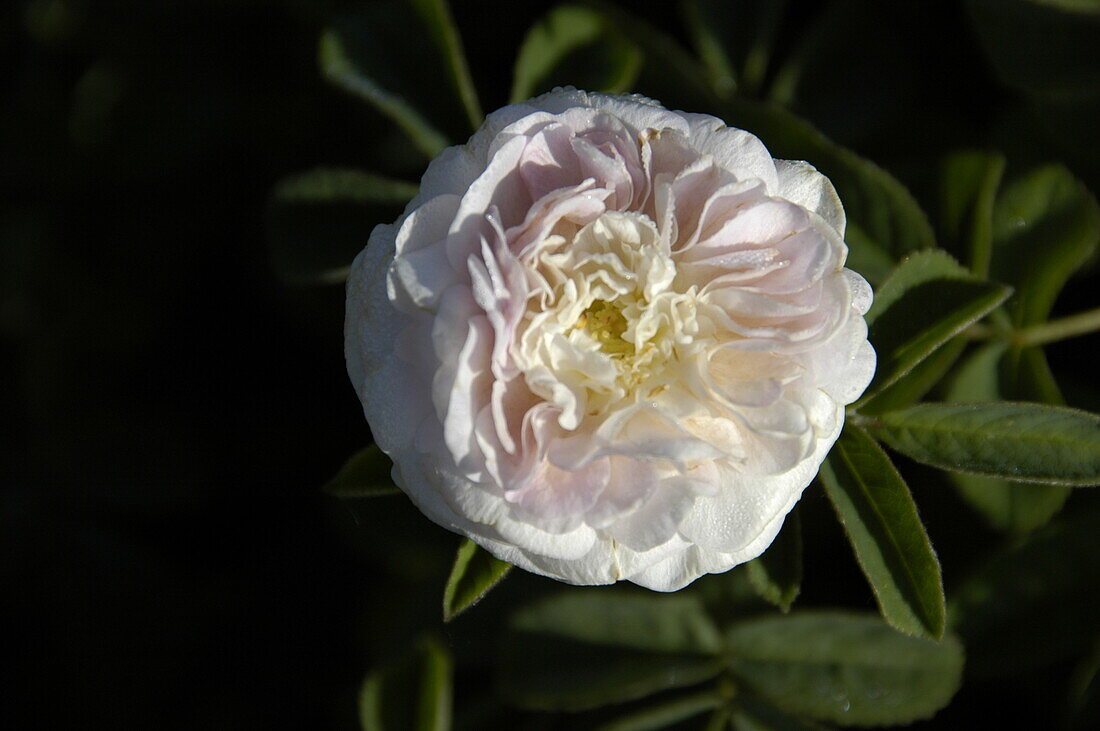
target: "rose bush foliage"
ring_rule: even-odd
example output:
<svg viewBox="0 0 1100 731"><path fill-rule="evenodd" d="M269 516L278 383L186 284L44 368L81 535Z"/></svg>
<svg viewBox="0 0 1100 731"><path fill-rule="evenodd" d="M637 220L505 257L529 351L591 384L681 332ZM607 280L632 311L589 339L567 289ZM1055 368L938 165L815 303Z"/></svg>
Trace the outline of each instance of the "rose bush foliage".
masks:
<svg viewBox="0 0 1100 731"><path fill-rule="evenodd" d="M575 584L602 584L624 579L656 590L675 591L705 573L720 572L757 556L769 545L841 430L845 409L868 385L876 363L863 319L872 295L863 279L845 268L844 212L830 182L805 162L773 160L760 140L711 116L670 111L643 97L590 94L569 88L497 110L466 145L449 148L431 163L400 220L375 228L349 277L345 334L348 369L377 443L394 460L393 478L430 518L524 569Z"/></svg>

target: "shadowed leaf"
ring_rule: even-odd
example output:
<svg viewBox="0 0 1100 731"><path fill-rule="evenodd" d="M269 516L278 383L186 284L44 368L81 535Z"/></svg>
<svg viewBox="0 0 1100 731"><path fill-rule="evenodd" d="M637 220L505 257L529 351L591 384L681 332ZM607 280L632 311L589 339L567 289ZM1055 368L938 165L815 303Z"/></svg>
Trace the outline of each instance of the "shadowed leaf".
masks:
<svg viewBox="0 0 1100 731"><path fill-rule="evenodd" d="M1004 286L976 279L942 250L929 250L913 254L902 262L879 289L867 318L869 325L869 338L879 356L875 377L861 403L870 400L871 396L897 382L926 358L971 324L988 314L1011 294L1011 290Z"/></svg>
<svg viewBox="0 0 1100 731"><path fill-rule="evenodd" d="M425 23L418 10L431 14L439 5L431 0L417 0L420 8L405 0L382 0L363 5L354 13L340 18L322 33L319 44L319 64L323 77L333 85L367 102L394 122L427 159L434 158L449 142L449 137L460 139L469 129L461 123L469 119L468 109L463 109L459 99L448 87L447 79L456 80L455 56L442 54L434 42L408 42L427 33L433 40L446 38L445 25L440 22Z"/></svg>
<svg viewBox="0 0 1100 731"><path fill-rule="evenodd" d="M877 617L829 612L812 612L744 621L732 627L727 636L731 670L748 689L784 711L845 725L878 725L899 724L929 717L948 703L960 684L963 661L962 646L949 634L940 642L907 636L890 628Z"/></svg>
<svg viewBox="0 0 1100 731"><path fill-rule="evenodd" d="M283 282L296 285L335 283L343 282L356 255L364 248L372 230L379 223L393 221L399 216L405 204L417 193L418 185L356 170L328 168L319 168L281 180L274 190L269 203L267 220L269 250L273 269Z"/></svg>
<svg viewBox="0 0 1100 731"><path fill-rule="evenodd" d="M859 405L857 410L862 414L876 414L908 407L917 403L946 377L965 349L967 344L965 338L957 337L950 340L919 363L911 370L892 384Z"/></svg>
<svg viewBox="0 0 1100 731"><path fill-rule="evenodd" d="M822 467L820 477L846 531L860 565L874 592L883 616L896 629L910 634L939 638L943 635L945 618L944 596L940 567L907 486L885 453L865 431L849 422Z"/></svg>
<svg viewBox="0 0 1100 731"><path fill-rule="evenodd" d="M628 91L636 78L642 62L641 49L596 10L572 5L562 5L552 10L529 30L520 48L515 65L511 101L517 103L559 85L570 84L587 90L620 93Z"/></svg>
<svg viewBox="0 0 1100 731"><path fill-rule="evenodd" d="M448 731L451 727L453 662L447 650L435 639L426 639L407 657L397 664L374 671L365 680L359 696L360 723L364 731Z"/></svg>
<svg viewBox="0 0 1100 731"><path fill-rule="evenodd" d="M706 690L701 692L655 702L612 721L597 727L597 731L655 731L668 728L715 708L724 702L724 698L714 690Z"/></svg>
<svg viewBox="0 0 1100 731"><path fill-rule="evenodd" d="M971 272L980 277L988 276L992 256L993 238L993 216L994 204L1005 167L1005 158L1002 154L977 151L962 151L951 155L944 161L941 179L941 204L943 227L948 238L959 245L959 250L968 252Z"/></svg>
<svg viewBox="0 0 1100 731"><path fill-rule="evenodd" d="M788 516L778 536L760 557L748 563L747 568L750 582L759 595L785 612L789 611L800 590L803 570L802 553L803 549L801 525L797 507Z"/></svg>
<svg viewBox="0 0 1100 731"><path fill-rule="evenodd" d="M991 272L994 278L1016 288L1016 295L1008 306L1014 324L1020 328L1045 322L1058 295L1071 275L1095 254L1100 237L1100 208L1091 193L1064 166L1048 165L1037 169L1009 183L998 197L994 209L993 228L994 248Z"/></svg>
<svg viewBox="0 0 1100 731"><path fill-rule="evenodd" d="M386 496L400 494L401 490L394 485L390 476L392 464L389 458L375 445L371 445L352 456L344 465L337 474L324 488L326 492L340 498L356 498Z"/></svg>
<svg viewBox="0 0 1100 731"><path fill-rule="evenodd" d="M715 676L721 669L719 634L695 597L687 595L646 596L600 589L570 591L543 599L516 612L502 643L503 653L499 677L502 695L517 706L547 710L580 710L642 697L663 690L691 685Z"/></svg>
<svg viewBox="0 0 1100 731"><path fill-rule="evenodd" d="M411 0L433 40L443 57L450 81L462 104L472 131L481 125L484 116L479 103L475 86L471 77L461 39L446 0Z"/></svg>
<svg viewBox="0 0 1100 731"><path fill-rule="evenodd" d="M824 731L827 727L786 713L762 701L751 696L745 696L738 699L736 708L732 714L732 724L734 731Z"/></svg>
<svg viewBox="0 0 1100 731"><path fill-rule="evenodd" d="M1089 509L1070 512L1013 546L1002 551L967 577L953 594L950 606L950 626L964 639L968 654L968 672L977 677L998 677L1035 669L1088 652L1097 632L1095 587L1100 584L1100 513L1094 505Z"/></svg>

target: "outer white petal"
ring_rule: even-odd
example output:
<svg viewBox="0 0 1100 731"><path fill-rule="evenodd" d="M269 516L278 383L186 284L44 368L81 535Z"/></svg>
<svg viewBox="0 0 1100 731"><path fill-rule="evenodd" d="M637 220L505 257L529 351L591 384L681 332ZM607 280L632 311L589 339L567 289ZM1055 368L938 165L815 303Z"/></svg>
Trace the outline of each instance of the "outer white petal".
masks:
<svg viewBox="0 0 1100 731"><path fill-rule="evenodd" d="M870 308L872 301L872 291L870 286L864 278L855 272L847 269L842 272L847 280L848 285L852 293L852 307L860 316L865 315Z"/></svg>
<svg viewBox="0 0 1100 731"><path fill-rule="evenodd" d="M396 484L404 490L422 512L441 525L468 536L482 544L487 540L500 540L498 535L489 525L472 520L461 510L451 505L445 498L441 487L455 487L455 479L447 480L435 468L434 462L412 449L390 451L389 456L394 460L393 478ZM497 498L499 504L503 499Z"/></svg>
<svg viewBox="0 0 1100 731"><path fill-rule="evenodd" d="M677 486L674 480L670 479L656 491L652 497L637 509L611 526L606 532L620 544L639 553L651 550L669 542L676 533L681 523L692 509L697 496L686 486Z"/></svg>
<svg viewBox="0 0 1100 731"><path fill-rule="evenodd" d="M569 561L526 552L516 565L529 571L575 585L600 585L613 583L623 578L618 562L613 539L600 536L583 556Z"/></svg>
<svg viewBox="0 0 1100 731"><path fill-rule="evenodd" d="M506 106L488 115L484 123L465 145L459 145L446 148L429 164L421 180L419 194L406 206L406 212L413 210L429 199L446 194L463 194L487 166L489 146L503 128L538 109L525 103Z"/></svg>
<svg viewBox="0 0 1100 731"><path fill-rule="evenodd" d="M658 102L638 94L628 96L593 93L588 95L589 101L596 108L605 110L640 132L647 129L665 130L670 129L687 134L689 125L685 115L665 109Z"/></svg>
<svg viewBox="0 0 1100 731"><path fill-rule="evenodd" d="M786 517L797 502L817 471L820 464L839 435L840 423L838 418L835 431L818 440L814 454L774 488L785 498L777 502L773 512L758 515L741 526L749 537L741 545L729 551L707 548L688 539L680 539L684 550L671 552L668 556L627 577L632 582L657 591L677 591L706 573L721 573L757 557L773 542ZM703 506L697 501L697 510Z"/></svg>
<svg viewBox="0 0 1100 731"><path fill-rule="evenodd" d="M395 238L396 252L400 254L392 269L389 293L392 300L408 312L417 307L433 307L442 293L457 280L457 272L450 265L446 256L446 238L450 222L458 209L460 198L449 193L431 199L403 218Z"/></svg>
<svg viewBox="0 0 1100 731"><path fill-rule="evenodd" d="M424 419L431 417L430 390L425 380L409 370L395 355L393 345L409 322L405 316L393 309L386 292L386 269L394 253L395 226L377 226L372 234L369 244L357 257L353 264L347 291L345 330L345 353L348 372L363 405L364 413L380 448L387 453L410 448L414 443L417 430Z"/></svg>
<svg viewBox="0 0 1100 731"><path fill-rule="evenodd" d="M596 530L586 525L581 525L569 533L550 533L539 529L529 523L513 519L510 514L504 513L494 526L502 538L531 554L559 560L576 561L582 559L599 540Z"/></svg>
<svg viewBox="0 0 1100 731"><path fill-rule="evenodd" d="M833 431L824 434L815 440L813 452L791 469L779 475L767 476L736 476L727 474L726 478L731 481L715 496L698 498L692 512L682 523L680 534L699 546L701 550L733 555L741 558L738 563L750 559L771 542L762 540L775 520L780 520L787 513L816 474L827 453L839 435L841 419L837 418Z"/></svg>
<svg viewBox="0 0 1100 731"><path fill-rule="evenodd" d="M712 156L719 165L735 175L738 180L759 179L763 181L769 194L773 195L779 192L779 184L775 162L762 142L754 135L744 130L727 127L722 120L705 115L691 114L686 116L692 120L690 138L699 151Z"/></svg>
<svg viewBox="0 0 1100 731"><path fill-rule="evenodd" d="M875 372L876 354L867 339L867 327L863 318L854 310L844 325L833 337L826 347L817 348L805 354L804 360L813 370L819 388L840 404L847 405L856 400L868 386Z"/></svg>
<svg viewBox="0 0 1100 731"><path fill-rule="evenodd" d="M484 169L484 150L479 154L478 145L468 144L459 146L452 146L445 149L429 164L421 180L419 192L406 207L406 212L414 210L428 200L443 195L461 195Z"/></svg>
<svg viewBox="0 0 1100 731"><path fill-rule="evenodd" d="M704 574L722 572L741 562L731 561L723 554L703 551L693 544L680 538L679 542L670 542L672 550L662 552L659 559L626 576L632 582L655 591L672 592L681 589Z"/></svg>
<svg viewBox="0 0 1100 731"><path fill-rule="evenodd" d="M617 563L621 573L621 578L657 591L672 591L683 586L702 575L706 571L683 571L684 576L691 574L693 578L688 578L678 586L674 586L676 577L669 576L666 581L666 575L673 572L672 568L694 549L693 545L678 535L673 535L669 540L659 546L646 551L635 551L621 544L616 545Z"/></svg>
<svg viewBox="0 0 1100 731"><path fill-rule="evenodd" d="M558 114L575 107L589 107L606 111L639 132L646 129L672 129L686 133L689 127L686 115L665 109L659 102L637 94L629 95L617 95L586 92L569 87L559 88L522 103L528 108ZM502 111L510 109L506 107Z"/></svg>
<svg viewBox="0 0 1100 731"><path fill-rule="evenodd" d="M818 214L843 237L846 227L846 217L840 200L832 183L807 162L801 161L775 160L775 166L778 177L778 195Z"/></svg>

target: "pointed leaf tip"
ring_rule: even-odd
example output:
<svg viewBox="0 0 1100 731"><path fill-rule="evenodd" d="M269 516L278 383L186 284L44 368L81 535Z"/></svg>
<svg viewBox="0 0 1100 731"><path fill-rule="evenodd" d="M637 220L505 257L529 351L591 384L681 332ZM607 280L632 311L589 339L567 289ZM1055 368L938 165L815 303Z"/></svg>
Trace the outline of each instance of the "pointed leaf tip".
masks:
<svg viewBox="0 0 1100 731"><path fill-rule="evenodd" d="M332 480L323 488L327 493L340 498L356 498L377 497L400 494L401 490L393 483L390 475L392 464L388 457L374 444L352 455Z"/></svg>
<svg viewBox="0 0 1100 731"><path fill-rule="evenodd" d="M469 539L464 539L457 550L454 564L445 586L443 598L443 618L446 623L479 601L493 588L508 575L511 569L511 565L494 557L487 551Z"/></svg>

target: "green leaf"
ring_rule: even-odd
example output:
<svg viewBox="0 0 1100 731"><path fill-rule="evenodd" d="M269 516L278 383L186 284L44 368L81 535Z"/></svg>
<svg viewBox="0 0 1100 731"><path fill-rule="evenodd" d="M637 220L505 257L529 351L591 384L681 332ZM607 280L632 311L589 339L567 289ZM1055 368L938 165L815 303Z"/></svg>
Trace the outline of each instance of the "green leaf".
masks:
<svg viewBox="0 0 1100 731"><path fill-rule="evenodd" d="M803 546L802 542L801 523L796 507L788 516L778 536L760 557L748 563L747 568L750 581L753 587L761 597L780 608L784 613L788 612L800 590L803 570L802 557Z"/></svg>
<svg viewBox="0 0 1100 731"><path fill-rule="evenodd" d="M629 90L637 77L642 61L641 51L627 36L620 32L598 10L572 5L561 5L552 10L529 30L520 48L515 66L511 102L517 103L559 85L570 84L593 91L621 93Z"/></svg>
<svg viewBox="0 0 1100 731"><path fill-rule="evenodd" d="M808 123L776 106L735 97L724 104L727 122L752 132L761 138L775 158L807 160L831 180L844 204L848 222L847 240L851 249L849 265L873 282L879 282L884 273L882 265L913 251L935 246L934 233L924 213L905 187L882 168L831 141Z"/></svg>
<svg viewBox="0 0 1100 731"><path fill-rule="evenodd" d="M550 634L578 642L611 647L623 647L658 652L690 652L706 654L717 653L722 645L720 635L696 598L685 595L653 595L613 591L606 589L577 589L559 593L529 605L513 615L511 626L514 631Z"/></svg>
<svg viewBox="0 0 1100 731"><path fill-rule="evenodd" d="M579 710L639 698L663 690L691 685L715 676L720 670L721 637L696 598L689 595L648 596L597 589L570 591L545 598L516 612L502 642L503 654L499 679L503 697L522 707L547 710Z"/></svg>
<svg viewBox="0 0 1100 731"><path fill-rule="evenodd" d="M951 377L946 394L948 400L954 402L984 402L995 401L1001 399L997 367L1007 348L1007 343L1003 341L994 341L985 344L970 354Z"/></svg>
<svg viewBox="0 0 1100 731"><path fill-rule="evenodd" d="M390 476L392 464L389 458L374 444L353 455L325 487L326 492L340 498L353 498L374 497L401 494L401 490L394 485Z"/></svg>
<svg viewBox="0 0 1100 731"><path fill-rule="evenodd" d="M1100 29L1100 6L1092 0L968 0L967 4L975 29L984 49L1000 79L1009 85L1032 93L1050 96L1074 97L1094 95L1100 83L1100 47L1095 43Z"/></svg>
<svg viewBox="0 0 1100 731"><path fill-rule="evenodd" d="M1085 12L1100 13L1100 0L1029 0L1032 2L1039 4L1067 10L1073 10Z"/></svg>
<svg viewBox="0 0 1100 731"><path fill-rule="evenodd" d="M945 611L940 566L918 514L908 487L883 450L860 427L848 423L821 469L820 477L846 531L859 563L873 590L884 618L895 628L909 634L940 638L944 633Z"/></svg>
<svg viewBox="0 0 1100 731"><path fill-rule="evenodd" d="M445 586L443 598L443 618L446 623L479 601L506 576L511 569L511 565L494 557L487 551L469 539L464 539L457 551L454 564Z"/></svg>
<svg viewBox="0 0 1100 731"><path fill-rule="evenodd" d="M749 616L768 611L772 606L761 597L749 578L747 564L742 564L724 573L703 575L683 591L698 596L703 603L709 616L723 627L743 616Z"/></svg>
<svg viewBox="0 0 1100 731"><path fill-rule="evenodd" d="M926 404L882 415L872 423L875 433L893 448L915 460L943 469L984 476L1001 477L1016 481L1083 486L1100 484L1100 417L1083 411L1033 403L1000 402L985 404Z"/></svg>
<svg viewBox="0 0 1100 731"><path fill-rule="evenodd" d="M727 97L735 91L751 96L759 96L763 89L776 39L783 19L786 3L782 0L731 2L724 0L692 0L684 3L685 22L691 35L693 47L709 72L711 88L721 97Z"/></svg>
<svg viewBox="0 0 1100 731"><path fill-rule="evenodd" d="M462 127L455 125L455 119L464 119L467 115L443 81L444 74L440 72L454 63L443 60L435 44L409 41L423 34L426 28L411 3L401 0L383 0L364 5L354 14L340 20L322 33L319 46L319 65L324 78L337 87L366 101L394 122L427 159L434 158L449 143L447 133L460 136ZM431 121L424 115L432 112Z"/></svg>
<svg viewBox="0 0 1100 731"><path fill-rule="evenodd" d="M1022 484L995 478L980 477L952 472L950 476L962 496L993 528L1017 534L1028 533L1046 524L1061 508L1072 489L1059 485ZM1002 393L999 383L998 366L1008 347L1004 341L996 341L985 345L970 355L955 375L946 393L946 398L953 402L986 402L1000 400ZM1043 387L1045 394L1038 397L1051 403L1061 403L1060 395L1055 402L1047 400L1057 391L1057 386L1051 382ZM1041 354L1041 349L1028 349Z"/></svg>
<svg viewBox="0 0 1100 731"><path fill-rule="evenodd" d="M294 285L337 283L343 282L355 257L364 247L375 224L396 220L404 206L417 193L418 187L414 184L356 170L329 168L319 168L281 180L274 189L268 205L267 218L268 245L273 269L283 282Z"/></svg>
<svg viewBox="0 0 1100 731"><path fill-rule="evenodd" d="M819 724L786 714L779 710L761 701L750 696L745 696L737 699L737 706L732 715L732 726L737 731L823 731L826 727Z"/></svg>
<svg viewBox="0 0 1100 731"><path fill-rule="evenodd" d="M656 702L598 727L598 731L654 731L667 728L717 707L724 703L724 698L713 689Z"/></svg>
<svg viewBox="0 0 1100 731"><path fill-rule="evenodd" d="M929 717L948 703L959 686L963 662L962 647L950 634L939 643L898 633L874 616L825 612L813 612L749 620L733 626L727 636L731 670L748 689L787 712L847 725L881 725L906 723Z"/></svg>
<svg viewBox="0 0 1100 731"><path fill-rule="evenodd" d="M946 252L940 249L927 249L907 257L892 272L875 294L874 301L866 316L869 325L873 324L876 319L893 306L910 290L925 284L945 279L973 279L965 268Z"/></svg>
<svg viewBox="0 0 1100 731"><path fill-rule="evenodd" d="M706 70L677 40L615 4L604 0L582 0L583 7L597 13L608 27L612 28L640 48L642 52L642 65L637 83L638 87L646 89L646 94L672 105L687 109L702 109L716 102L717 98L708 83Z"/></svg>
<svg viewBox="0 0 1100 731"><path fill-rule="evenodd" d="M453 19L447 0L411 0L433 40L435 45L442 53L450 81L462 104L472 130L479 128L484 117L470 73L459 33Z"/></svg>
<svg viewBox="0 0 1100 731"><path fill-rule="evenodd" d="M1012 394L1014 400L1036 401L1053 405L1064 405L1065 401L1048 363L1042 347L1025 347L1015 348L1009 351L1012 360L1010 371L1011 381L1007 376L1002 391Z"/></svg>
<svg viewBox="0 0 1100 731"><path fill-rule="evenodd" d="M1091 653L1075 668L1071 678L1069 694L1067 700L1070 729L1094 729L1100 726L1100 636L1098 636Z"/></svg>
<svg viewBox="0 0 1100 731"><path fill-rule="evenodd" d="M983 516L990 525L999 530L1015 534L1025 534L1045 525L1060 511L1072 490L1064 486L1014 483L1010 481L964 474L953 474L952 478L962 497Z"/></svg>
<svg viewBox="0 0 1100 731"><path fill-rule="evenodd" d="M702 727L702 731L726 731L730 726L732 714L732 709L728 706L721 706L713 711L708 718L704 727Z"/></svg>
<svg viewBox="0 0 1100 731"><path fill-rule="evenodd" d="M1084 654L1090 649L1097 632L1095 587L1100 586L1100 513L1094 505L1086 509L1071 511L1014 545L1000 552L965 579L954 593L950 605L950 626L962 637L968 652L968 672L977 678L1015 675Z"/></svg>
<svg viewBox="0 0 1100 731"><path fill-rule="evenodd" d="M387 203L393 205L403 205L417 194L419 188L417 184L385 177L380 175L353 169L320 167L303 173L285 178L276 185L273 195L276 200L282 203L320 203L343 202L370 204Z"/></svg>
<svg viewBox="0 0 1100 731"><path fill-rule="evenodd" d="M993 277L1014 287L1017 293L1008 307L1014 325L1019 328L1045 322L1058 295L1070 276L1095 255L1100 237L1100 207L1084 185L1062 166L1052 165L1039 168L1010 183L998 198L994 210L994 253L992 271Z"/></svg>
<svg viewBox="0 0 1100 731"><path fill-rule="evenodd" d="M859 413L869 415L878 414L907 407L916 403L945 378L966 347L966 340L956 336L919 363L910 371L890 386L880 391L858 406Z"/></svg>
<svg viewBox="0 0 1100 731"><path fill-rule="evenodd" d="M862 402L901 379L922 361L967 327L992 311L1011 294L1011 290L1004 286L975 279L943 250L928 250L911 255L900 264L881 287L867 316L870 340L879 356L875 377Z"/></svg>
<svg viewBox="0 0 1100 731"><path fill-rule="evenodd" d="M435 639L425 639L411 654L396 665L371 672L366 679L360 692L359 703L361 727L366 731L448 731L452 724L452 686L453 664L449 652Z"/></svg>
<svg viewBox="0 0 1100 731"><path fill-rule="evenodd" d="M916 154L909 141L902 142L900 132L917 117L923 120L936 119L947 96L941 90L946 84L932 84L922 65L911 63L920 36L911 27L924 21L924 9L912 3L890 3L871 0L847 0L824 3L811 15L802 8L794 10L782 30L781 54L777 54L777 65L769 75L771 83L767 98L813 120L825 130L835 130L852 142L879 139L891 133L897 144Z"/></svg>
<svg viewBox="0 0 1100 731"><path fill-rule="evenodd" d="M717 96L726 97L737 89L737 75L720 31L727 29L731 23L720 24L715 17L714 3L709 0L684 0L681 5L684 21L690 34L693 47L707 72L710 85ZM727 20L735 6L724 3L722 9Z"/></svg>
<svg viewBox="0 0 1100 731"><path fill-rule="evenodd" d="M976 276L985 277L989 274L993 243L993 209L1005 166L1005 158L1002 154L976 151L966 151L953 154L944 161L941 182L942 219L947 237L969 252L970 269Z"/></svg>
<svg viewBox="0 0 1100 731"><path fill-rule="evenodd" d="M846 260L846 267L858 273L874 285L881 284L894 269L897 263L896 257L869 236L858 222L848 219L845 235L845 241L849 248L849 254Z"/></svg>

